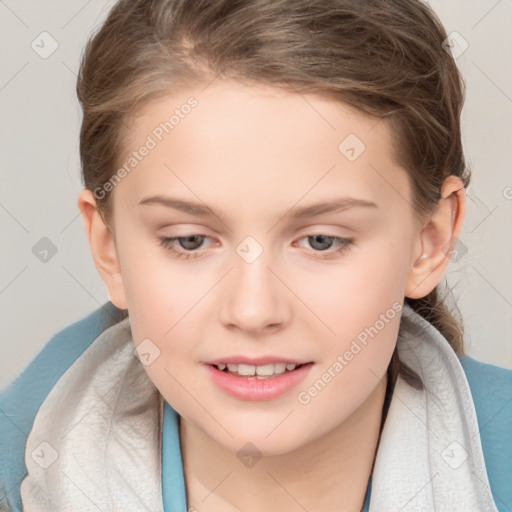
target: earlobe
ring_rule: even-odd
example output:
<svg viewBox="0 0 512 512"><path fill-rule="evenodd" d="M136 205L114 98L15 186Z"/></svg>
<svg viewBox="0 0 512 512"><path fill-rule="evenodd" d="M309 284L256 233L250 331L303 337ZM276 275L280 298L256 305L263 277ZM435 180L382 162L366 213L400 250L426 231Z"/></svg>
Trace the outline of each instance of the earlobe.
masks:
<svg viewBox="0 0 512 512"><path fill-rule="evenodd" d="M91 191L87 189L83 189L80 193L78 199L78 207L81 213L82 218L85 231L95 265L107 288L110 300L114 305L120 309L127 309L127 305L119 260L116 246L113 234L111 230L104 222L98 210L96 201Z"/></svg>
<svg viewBox="0 0 512 512"><path fill-rule="evenodd" d="M426 296L435 288L442 278L450 261L450 256L462 226L465 214L465 202L466 198L464 185L458 177L449 176L444 182L441 188L441 196L428 222L418 235L417 245L418 249L413 256L406 284L404 295L409 298L418 299Z"/></svg>

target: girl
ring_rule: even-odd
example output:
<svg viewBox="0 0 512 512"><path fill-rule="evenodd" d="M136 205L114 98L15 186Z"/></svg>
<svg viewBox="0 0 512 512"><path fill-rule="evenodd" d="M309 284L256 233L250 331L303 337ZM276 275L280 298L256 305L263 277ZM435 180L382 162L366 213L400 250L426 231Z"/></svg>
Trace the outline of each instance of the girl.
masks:
<svg viewBox="0 0 512 512"><path fill-rule="evenodd" d="M463 154L460 125L464 85L446 43L447 34L432 10L420 1L120 0L86 47L76 88L84 113L79 143L85 187L77 200L95 264L107 287L111 301L52 340L36 360L2 396L2 409L10 420L2 462L6 509L34 511L278 511L503 511L512 508L512 372L464 356L462 328L443 301L439 286L457 243L465 212L465 191L470 178ZM35 401L19 418L12 411L23 395ZM53 369L42 379L45 363Z"/></svg>

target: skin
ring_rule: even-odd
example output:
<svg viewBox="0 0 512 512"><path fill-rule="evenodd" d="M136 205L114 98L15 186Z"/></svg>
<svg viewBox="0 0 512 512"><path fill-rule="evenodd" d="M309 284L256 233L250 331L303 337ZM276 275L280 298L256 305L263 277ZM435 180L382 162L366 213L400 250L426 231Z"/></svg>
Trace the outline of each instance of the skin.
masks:
<svg viewBox="0 0 512 512"><path fill-rule="evenodd" d="M131 121L127 155L141 146L154 128L193 95L199 103L114 189L111 230L102 222L92 191L82 190L78 201L95 264L106 285L113 304L129 311L135 346L148 337L161 352L145 371L172 407L180 414L180 435L188 504L200 511L360 511L377 443L386 384L386 372L397 338L400 316L396 315L308 404L300 404L296 396L317 381L364 328L373 325L394 303L403 304L404 297L424 297L439 283L449 262L445 247L461 230L465 209L465 193L462 182L453 176L444 181L438 205L428 222L419 225L412 206L412 192L407 173L393 158L389 127L343 105L318 97L217 79L208 87L190 87L151 102ZM247 401L230 397L211 382L203 362L234 354L282 356L315 362L306 380L295 389L270 401ZM358 207L296 221L289 215L294 209L341 196L375 201L377 208ZM188 214L160 205L138 205L142 199L158 194L199 202L218 214L209 218ZM180 259L158 243L157 236L186 236L196 234L208 236L194 245L182 240L181 250L200 254L196 259ZM367 149L351 163L337 147L350 134L356 134ZM247 236L252 236L264 252L249 264L235 250ZM250 440L263 456L253 467L244 466L236 454ZM336 254L337 242L310 239L311 234L354 238L344 252Z"/></svg>

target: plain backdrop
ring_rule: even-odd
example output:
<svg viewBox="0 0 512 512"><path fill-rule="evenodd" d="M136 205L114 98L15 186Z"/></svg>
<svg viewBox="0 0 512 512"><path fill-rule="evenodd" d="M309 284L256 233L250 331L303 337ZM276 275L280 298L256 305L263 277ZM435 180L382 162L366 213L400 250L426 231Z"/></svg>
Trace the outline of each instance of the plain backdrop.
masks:
<svg viewBox="0 0 512 512"><path fill-rule="evenodd" d="M0 105L1 184L0 189L0 315L1 329L0 388L11 381L41 349L53 334L92 311L108 300L106 289L93 263L76 202L81 188L78 143L81 114L75 93L76 76L80 55L88 37L104 18L114 2L99 0L58 1L0 0L0 38L1 42ZM457 62L467 83L467 97L463 115L463 140L468 161L473 171L472 183L468 189L466 219L460 238L464 249L450 264L446 277L464 317L467 353L476 359L512 369L512 175L508 156L512 139L512 70L510 58L512 43L512 0L437 0L430 2L456 44Z"/></svg>

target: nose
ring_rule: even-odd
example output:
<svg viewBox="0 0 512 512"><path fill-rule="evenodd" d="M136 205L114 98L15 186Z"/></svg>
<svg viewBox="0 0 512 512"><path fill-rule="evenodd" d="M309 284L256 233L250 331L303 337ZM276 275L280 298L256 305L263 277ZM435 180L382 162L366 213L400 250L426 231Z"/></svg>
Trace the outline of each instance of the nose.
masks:
<svg viewBox="0 0 512 512"><path fill-rule="evenodd" d="M253 334L267 334L281 329L289 322L291 314L289 302L290 298L290 293L268 261L265 250L257 259L251 262L245 260L237 254L234 255L234 268L228 275L222 291L223 296L220 311L220 320L227 328Z"/></svg>

